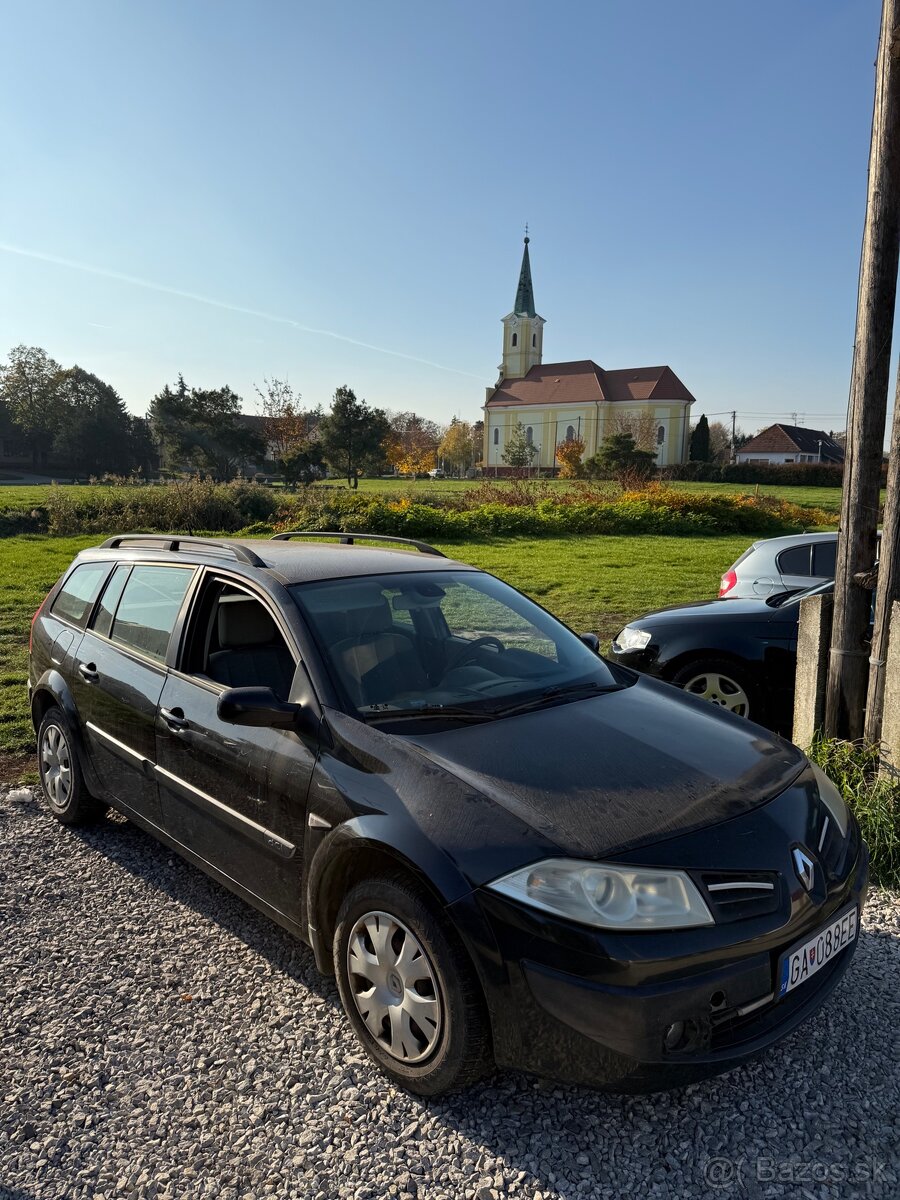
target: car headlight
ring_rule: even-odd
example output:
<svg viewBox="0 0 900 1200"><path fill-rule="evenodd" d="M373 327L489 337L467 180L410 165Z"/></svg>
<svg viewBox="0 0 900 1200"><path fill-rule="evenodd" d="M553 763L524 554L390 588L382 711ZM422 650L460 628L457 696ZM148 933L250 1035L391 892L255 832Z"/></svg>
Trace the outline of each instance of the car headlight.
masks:
<svg viewBox="0 0 900 1200"><path fill-rule="evenodd" d="M842 837L846 838L849 825L849 810L837 787L817 764L812 764L812 769L817 783L819 798L840 831Z"/></svg>
<svg viewBox="0 0 900 1200"><path fill-rule="evenodd" d="M613 644L616 649L626 651L642 650L651 642L651 633L632 626L625 626L616 636L613 640Z"/></svg>
<svg viewBox="0 0 900 1200"><path fill-rule="evenodd" d="M487 885L491 889L527 905L588 925L613 930L669 929L714 924L713 919L701 895L689 877L683 871L586 863L578 860L550 859L510 873Z"/></svg>

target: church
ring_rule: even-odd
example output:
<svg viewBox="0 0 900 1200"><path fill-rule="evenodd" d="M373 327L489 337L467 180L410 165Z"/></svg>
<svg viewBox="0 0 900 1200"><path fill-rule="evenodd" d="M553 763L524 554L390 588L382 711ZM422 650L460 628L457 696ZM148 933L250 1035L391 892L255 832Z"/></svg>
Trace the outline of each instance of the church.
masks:
<svg viewBox="0 0 900 1200"><path fill-rule="evenodd" d="M544 364L542 354L545 319L536 313L528 248L530 239L526 236L514 308L503 320L503 354L498 383L487 389L484 410L483 468L486 475L505 475L512 470L502 459L507 440L521 422L527 439L535 448L533 467L552 474L557 468L556 445L579 436L585 441L584 458L594 455L608 435L621 431L623 419L645 430L652 427L659 467L687 461L691 405L695 399L668 365L606 370L590 359Z"/></svg>

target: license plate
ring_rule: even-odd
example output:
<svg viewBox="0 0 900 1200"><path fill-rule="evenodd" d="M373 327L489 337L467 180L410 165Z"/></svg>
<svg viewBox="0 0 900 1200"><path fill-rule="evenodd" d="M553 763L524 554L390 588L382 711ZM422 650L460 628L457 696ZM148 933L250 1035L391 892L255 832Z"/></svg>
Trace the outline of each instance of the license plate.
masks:
<svg viewBox="0 0 900 1200"><path fill-rule="evenodd" d="M858 932L858 906L854 905L844 910L807 941L789 950L780 960L778 976L780 981L778 994L779 999L803 983L822 968L838 954L855 940Z"/></svg>

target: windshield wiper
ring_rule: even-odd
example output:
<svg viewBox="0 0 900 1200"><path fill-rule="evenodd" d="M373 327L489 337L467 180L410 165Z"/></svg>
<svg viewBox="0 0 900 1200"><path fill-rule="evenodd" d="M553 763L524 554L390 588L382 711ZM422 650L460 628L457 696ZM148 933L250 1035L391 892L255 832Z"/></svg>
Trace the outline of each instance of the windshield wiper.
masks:
<svg viewBox="0 0 900 1200"><path fill-rule="evenodd" d="M418 718L449 718L459 720L482 721L495 719L495 709L477 710L461 706L432 704L400 709L387 709L364 712L364 716L370 721L374 719L381 721L386 720Z"/></svg>
<svg viewBox="0 0 900 1200"><path fill-rule="evenodd" d="M491 709L496 716L508 716L542 706L547 703L562 699L570 699L582 693L585 697L620 690L626 685L618 683L603 684L594 681L563 685L558 685L547 688L538 696L514 705Z"/></svg>

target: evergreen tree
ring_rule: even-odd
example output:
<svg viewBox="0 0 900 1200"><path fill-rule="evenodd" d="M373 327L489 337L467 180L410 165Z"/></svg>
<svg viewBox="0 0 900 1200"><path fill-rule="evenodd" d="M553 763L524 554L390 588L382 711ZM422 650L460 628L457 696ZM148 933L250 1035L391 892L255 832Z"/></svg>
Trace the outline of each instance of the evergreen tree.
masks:
<svg viewBox="0 0 900 1200"><path fill-rule="evenodd" d="M691 461L711 462L710 432L707 417L703 413L699 419L696 426L691 434L690 441L689 457Z"/></svg>
<svg viewBox="0 0 900 1200"><path fill-rule="evenodd" d="M507 440L505 448L501 456L503 461L508 465L520 471L530 466L536 453L536 447L528 440L524 426L518 421L515 428Z"/></svg>
<svg viewBox="0 0 900 1200"><path fill-rule="evenodd" d="M248 461L262 458L264 451L262 438L241 421L240 398L227 386L214 389L189 388L180 374L174 389L167 385L152 401L148 416L168 465L173 468L186 467L210 473L219 479L228 480L234 477Z"/></svg>
<svg viewBox="0 0 900 1200"><path fill-rule="evenodd" d="M335 392L330 412L322 418L319 428L319 439L324 460L334 471L344 475L352 488L358 486L359 473L367 467L377 467L384 458L383 445L391 429L384 410L371 408L363 401L359 401L351 388L342 385Z"/></svg>

